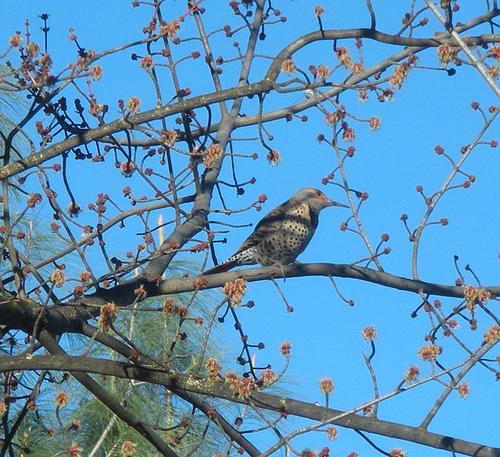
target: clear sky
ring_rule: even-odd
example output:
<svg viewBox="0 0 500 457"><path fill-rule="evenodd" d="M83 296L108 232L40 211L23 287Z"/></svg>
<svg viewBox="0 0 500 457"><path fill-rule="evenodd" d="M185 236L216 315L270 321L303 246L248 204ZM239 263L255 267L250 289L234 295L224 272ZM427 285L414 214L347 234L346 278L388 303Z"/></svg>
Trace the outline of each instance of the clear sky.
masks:
<svg viewBox="0 0 500 457"><path fill-rule="evenodd" d="M374 364L381 394L389 392L398 384L409 364L418 363L423 377L429 374L429 366L417 360L417 352L429 327L427 316L422 312L413 320L409 315L419 304L418 296L352 280L337 280L342 295L356 302L352 308L340 300L327 278L298 278L279 283L295 311L289 315L272 283L251 284L248 296L257 306L238 313L251 342L264 342L267 348L257 354L257 364L271 363L278 372L282 364L277 350L283 340L291 341L293 354L284 389L300 399L323 402L317 383L319 377L332 377L337 387L330 406L346 410L372 398L371 380L360 352L371 350L361 336L361 329L373 323L379 334ZM359 104L355 95L343 95L341 101L350 113L361 118L381 117L382 129L372 133L366 124L356 125L356 154L346 165L351 188L370 193L360 215L372 245L376 245L383 233L390 233L391 254L381 259L387 273L410 277L412 246L399 216L406 213L413 228L427 210L422 198L414 189L421 184L428 196L438 190L450 172L450 164L433 150L438 143L457 161L462 147L472 142L483 124L481 115L469 106L475 100L486 109L499 101L473 69L463 64L452 78L440 69L433 49L420 55L421 65L436 68L432 70L415 69L392 102ZM448 226L435 225L426 229L420 251L419 270L422 280L452 285L457 276L452 257L458 254L462 266L469 263L484 285L498 285L499 215L497 208L499 159L497 150L485 145L476 149L463 169L478 179L469 189L451 190L438 207L432 219L448 218ZM28 18L33 39L42 43L40 14L49 13L48 47L57 69L75 60L75 45L68 40L68 28L73 28L81 46L98 52L142 37L141 28L147 24L149 8L132 8L129 1L117 0L79 2L27 0L4 0L0 9L0 42L5 44L16 29L23 32ZM253 211L213 218L237 225L257 222L268 211L305 186L321 186L321 180L337 165L331 148L315 141L319 132L332 137L321 113L311 109L306 123L275 121L266 128L274 137L272 144L284 158L277 167L270 167L258 142L241 143L237 152L246 154L259 153L259 160L238 162L237 173L242 182L255 175L257 182L240 198L226 195L231 208L245 207L263 193L269 197L261 214ZM500 400L493 374L479 368L469 377L472 393L465 402L454 393L431 425L431 431L499 447L497 418ZM115 101L137 95L142 101L143 110L155 107L154 89L137 63L121 55L103 60L104 78L93 86L99 102L111 105L109 119L119 117ZM359 236L338 229L350 210L330 207L322 213L317 234L299 260L305 262L349 263L368 256ZM313 2L274 0L273 4L289 21L267 29L268 37L257 50L271 56L300 34L318 30L313 14ZM379 418L417 425L443 388L435 382L381 404ZM86 177L73 190L84 205L105 189L119 200L123 186L130 185L111 165L99 175L87 164L70 162L70 166ZM369 27L369 19L363 0L325 2L324 28ZM309 434L298 439L296 448L330 446L332 456L343 456L354 450L365 457L376 453L352 433L341 429L339 441L328 444L324 435ZM383 6L373 3L378 13L377 28L390 34L399 29L408 2L388 1ZM206 0L206 28L217 27L235 21L226 1ZM297 63L335 65L330 44L314 46L297 56ZM230 229L227 244L218 246L219 261L229 257L249 233L250 228ZM370 437L386 451L395 446L410 450L410 456L440 457L447 453L414 447L408 443L392 443L380 437ZM211 89L206 73L190 72L188 65L182 82L197 95ZM397 52L386 45L375 45L365 40L364 58L366 66ZM438 343L444 345L443 363L447 366L465 356L452 341L441 338ZM238 337L228 320L222 328L228 344L228 364L239 351ZM483 318L476 334L471 334L465 322L458 332L474 349L490 322ZM483 2L464 2L456 20L466 20L483 12ZM224 59L234 57L233 39L218 36L213 39ZM168 1L168 21L184 13L185 1ZM225 65L222 80L227 87L234 86L236 65ZM338 186L321 187L332 199L346 203L346 197ZM266 70L269 60L260 59L252 74L252 83ZM428 27L416 31L417 36L431 36L439 28L433 20ZM498 139L498 123L486 134L484 140ZM281 106L279 98L273 97L266 108ZM297 92L286 99L292 104L303 96ZM188 36L191 25L186 21L180 36ZM448 312L458 301L443 299ZM353 41L341 43L356 55ZM237 136L255 136L255 130L246 130ZM289 430L302 422L290 419ZM120 242L110 248L122 253ZM248 114L254 114L254 105L248 104ZM231 176L228 167L222 178ZM487 28L473 33L488 33Z"/></svg>

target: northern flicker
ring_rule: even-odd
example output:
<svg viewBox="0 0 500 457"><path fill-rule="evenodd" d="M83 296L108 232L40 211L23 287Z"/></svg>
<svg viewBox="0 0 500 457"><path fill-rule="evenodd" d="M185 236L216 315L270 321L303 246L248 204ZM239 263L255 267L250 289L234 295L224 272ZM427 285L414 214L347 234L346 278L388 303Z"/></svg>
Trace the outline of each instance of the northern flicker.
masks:
<svg viewBox="0 0 500 457"><path fill-rule="evenodd" d="M347 207L346 205L332 201L322 192L314 188L307 187L300 190L288 200L275 208L262 218L252 233L229 259L203 273L205 275L225 272L236 266L258 264L265 266L278 265L282 266L294 262L299 254L304 251L311 239L318 225L319 214L323 208L330 206Z"/></svg>

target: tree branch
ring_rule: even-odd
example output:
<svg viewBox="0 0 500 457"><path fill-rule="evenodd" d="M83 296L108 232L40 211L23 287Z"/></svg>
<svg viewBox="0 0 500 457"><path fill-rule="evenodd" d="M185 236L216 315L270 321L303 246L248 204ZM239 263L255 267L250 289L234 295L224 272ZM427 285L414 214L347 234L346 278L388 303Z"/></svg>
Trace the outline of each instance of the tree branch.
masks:
<svg viewBox="0 0 500 457"><path fill-rule="evenodd" d="M186 278L170 278L159 283L153 282L146 283L141 277L109 289L101 289L97 292L69 304L46 307L40 326L53 334L72 333L82 333L82 323L99 315L101 305L112 302L121 307L126 307L135 302L137 298L134 292L140 285L145 289L148 298L194 291L201 288L207 290L220 287L239 278L252 282L286 277L288 279L297 277L314 276L335 277L355 279L369 282L390 288L420 294L459 298L464 298L464 287L446 285L405 278L367 268L342 264L315 263L284 266L283 271L270 267L258 267L205 276ZM26 299L4 297L0 302L0 323L10 328L20 329L31 335L41 307L36 302ZM500 296L500 285L483 287L493 296Z"/></svg>
<svg viewBox="0 0 500 457"><path fill-rule="evenodd" d="M466 455L478 457L500 457L500 449L429 432L424 429L378 419L366 417L305 402L261 392L252 392L249 400L235 396L228 386L222 381L209 382L205 379L191 377L186 375L152 367L139 366L128 362L122 362L86 357L72 357L67 355L60 349L57 356L11 357L0 360L0 371L33 370L37 369L71 371L74 375L87 372L137 380L162 385L175 393L188 392L216 397L243 404L248 404L265 409L289 414L317 421L331 423L335 425L413 442L434 448L447 450Z"/></svg>
<svg viewBox="0 0 500 457"><path fill-rule="evenodd" d="M6 179L56 157L69 150L88 143L144 123L191 110L199 107L261 93L272 90L274 82L280 72L282 61L289 56L306 45L319 40L333 40L355 38L368 38L379 42L401 46L424 47L435 47L444 43L455 44L455 40L447 38L446 33L434 38L408 38L387 34L372 29L358 28L360 29L328 30L307 34L290 44L278 54L269 68L263 80L255 84L242 85L217 92L198 96L177 103L146 111L142 113L113 121L93 129L89 129L18 161L11 163L0 169L0 180ZM460 33L479 24L490 21L500 14L500 9L494 9L462 26L455 29ZM500 35L489 34L472 37L466 37L462 40L466 45L471 46L500 41Z"/></svg>
<svg viewBox="0 0 500 457"><path fill-rule="evenodd" d="M70 367L61 367L53 369L64 371L69 371L75 379L79 382L101 402L112 411L112 413L133 428L150 442L163 456L170 457L179 457L167 444L151 427L140 420L127 409L125 408L117 401L112 396L86 373L93 373L93 369L72 371ZM40 342L44 345L47 350L53 354L57 354L56 358L61 357L68 357L64 350L60 347L51 335L44 331L42 331L39 337Z"/></svg>
<svg viewBox="0 0 500 457"><path fill-rule="evenodd" d="M229 422L223 418L221 414L217 411L214 416L210 410L211 406L197 396L186 391L177 390L176 394L197 408L205 414L210 417L213 422L220 427L227 436L236 443L240 445L250 456L256 457L262 454L257 448L240 434L235 428L231 426Z"/></svg>

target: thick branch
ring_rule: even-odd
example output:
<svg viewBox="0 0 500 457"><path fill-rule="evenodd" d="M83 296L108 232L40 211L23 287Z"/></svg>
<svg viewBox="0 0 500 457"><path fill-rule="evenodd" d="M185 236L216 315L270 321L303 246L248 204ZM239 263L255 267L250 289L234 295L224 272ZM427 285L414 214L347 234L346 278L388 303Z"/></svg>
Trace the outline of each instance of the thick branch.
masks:
<svg viewBox="0 0 500 457"><path fill-rule="evenodd" d="M251 282L272 278L290 278L306 276L328 276L356 279L370 282L391 288L417 293L460 298L464 296L462 287L445 285L409 279L378 271L367 268L344 264L313 263L284 266L283 271L279 268L269 267L252 268L205 276L208 281L205 288L210 289L222 286L227 282L233 281L239 277ZM190 291L194 290L196 283L194 279L176 278L163 281L159 284L159 290L162 295ZM499 286L485 287L493 296L500 295L500 285Z"/></svg>
<svg viewBox="0 0 500 457"><path fill-rule="evenodd" d="M346 415L343 411L327 408L305 402L259 392L252 393L250 401L235 396L226 384L221 381L210 382L205 379L193 378L189 376L164 370L134 365L130 363L85 357L73 357L65 355L54 356L12 357L0 359L0 372L7 371L44 369L77 372L87 372L137 380L164 386L175 393L188 392L216 397L243 404L249 404L272 411L281 412L318 421L332 418L331 423L339 426L409 441L435 448L453 451L461 454L480 457L500 457L500 449L429 432L425 429L353 414Z"/></svg>
<svg viewBox="0 0 500 457"><path fill-rule="evenodd" d="M240 270L200 277L184 278L172 278L162 281L157 286L156 282L145 283L143 279L139 278L124 285L119 285L109 289L102 289L95 293L72 303L72 306L60 305L46 308L40 326L49 330L52 334L73 333L82 333L82 323L99 315L99 307L108 302L114 302L117 306L125 307L135 302L136 297L133 290L142 285L147 293L148 298L194 291L202 285L204 289L212 289L220 287L239 278L252 282L284 277L283 272L287 279L306 276L319 276L349 278L370 282L391 288L421 294L442 296L456 298L464 298L464 287L444 285L405 278L367 268L342 264L317 263L319 264L302 264L286 266L281 269L262 267ZM37 303L28 299L4 298L0 303L0 323L10 328L20 329L30 334L33 330L35 322L41 309ZM494 296L500 296L500 286L484 287Z"/></svg>
<svg viewBox="0 0 500 457"><path fill-rule="evenodd" d="M439 36L432 38L409 38L387 34L371 29L346 29L344 30L329 30L313 32L303 36L296 40L280 52L273 61L264 80L270 79L275 80L280 71L282 62L300 49L313 42L324 40L331 40L361 38L366 38L383 43L401 46L419 48L437 47L445 43L451 46L458 46L454 39L450 38L448 33L446 32ZM489 34L463 38L464 43L472 46L495 42L499 41L499 35L495 34ZM500 14L500 10L493 10L488 13L473 21L475 25L492 19ZM467 29L466 26L456 27L458 34Z"/></svg>

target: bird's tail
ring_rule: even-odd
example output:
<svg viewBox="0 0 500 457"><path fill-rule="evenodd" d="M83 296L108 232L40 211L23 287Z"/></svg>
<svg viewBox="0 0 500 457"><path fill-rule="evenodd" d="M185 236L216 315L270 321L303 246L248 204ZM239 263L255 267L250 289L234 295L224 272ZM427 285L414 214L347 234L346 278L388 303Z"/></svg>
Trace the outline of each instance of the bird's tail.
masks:
<svg viewBox="0 0 500 457"><path fill-rule="evenodd" d="M226 261L221 263L210 269L203 272L202 274L204 275L208 275L226 272L228 271L237 265L237 261L235 260L228 260Z"/></svg>

